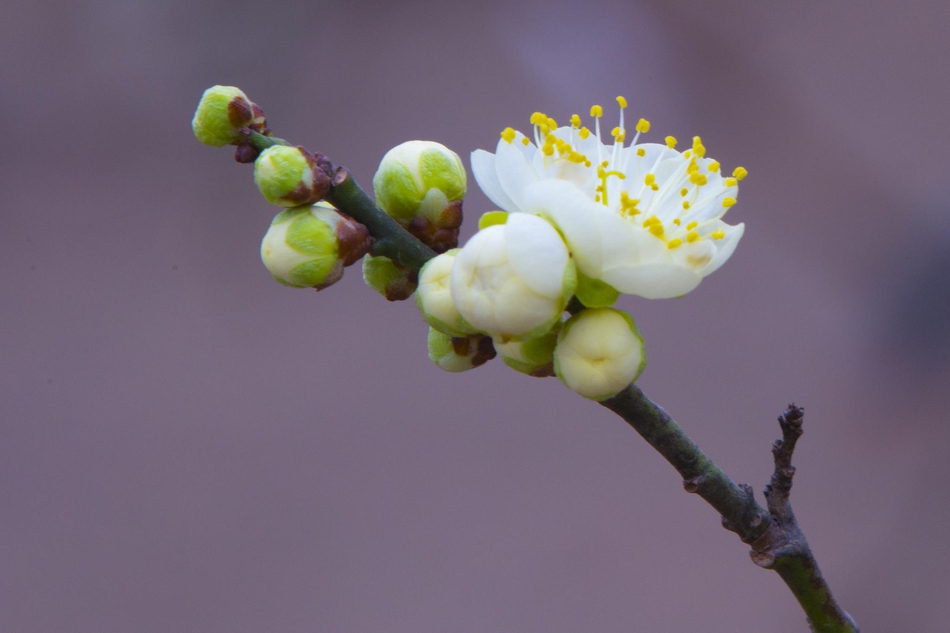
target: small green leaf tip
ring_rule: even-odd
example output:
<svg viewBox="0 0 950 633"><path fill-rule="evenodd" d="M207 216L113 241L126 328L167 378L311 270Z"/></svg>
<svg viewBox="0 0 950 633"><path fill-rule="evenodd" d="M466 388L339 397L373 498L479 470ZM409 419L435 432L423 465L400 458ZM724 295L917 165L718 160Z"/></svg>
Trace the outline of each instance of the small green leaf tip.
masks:
<svg viewBox="0 0 950 633"><path fill-rule="evenodd" d="M255 161L254 177L257 187L268 202L280 206L291 207L310 204L320 201L329 191L331 184L325 167L329 164L321 154L314 155L299 147L276 145L265 149Z"/></svg>
<svg viewBox="0 0 950 633"><path fill-rule="evenodd" d="M466 371L480 366L495 357L496 353L492 344L491 338L483 335L476 335L465 337L452 337L430 327L427 341L429 359L441 369L454 373Z"/></svg>
<svg viewBox="0 0 950 633"><path fill-rule="evenodd" d="M232 144L240 138L240 128L251 127L256 120L255 106L240 89L230 86L214 86L204 91L192 121L192 128L196 138L204 144L218 147ZM262 112L259 119L263 122Z"/></svg>
<svg viewBox="0 0 950 633"><path fill-rule="evenodd" d="M277 281L284 285L299 288L310 288L323 289L339 280L342 276L344 266L351 264L369 248L369 238L366 228L328 206L323 204L291 208L283 211L274 218L261 243L261 259L265 266Z"/></svg>
<svg viewBox="0 0 950 633"><path fill-rule="evenodd" d="M387 257L366 255L363 259L362 270L364 282L390 301L401 301L409 298L417 288L417 273L410 271L406 268L398 265Z"/></svg>
<svg viewBox="0 0 950 633"><path fill-rule="evenodd" d="M642 338L630 314L611 308L594 308L581 310L566 322L558 335L554 356L556 374L566 386L584 397L599 401L611 398L637 379L646 365L646 355Z"/></svg>
<svg viewBox="0 0 950 633"><path fill-rule="evenodd" d="M428 141L410 141L392 148L382 159L373 180L374 191L378 205L405 228L437 252L443 252L457 246L458 232L462 219L461 206L466 190L466 173L458 155L439 143Z"/></svg>

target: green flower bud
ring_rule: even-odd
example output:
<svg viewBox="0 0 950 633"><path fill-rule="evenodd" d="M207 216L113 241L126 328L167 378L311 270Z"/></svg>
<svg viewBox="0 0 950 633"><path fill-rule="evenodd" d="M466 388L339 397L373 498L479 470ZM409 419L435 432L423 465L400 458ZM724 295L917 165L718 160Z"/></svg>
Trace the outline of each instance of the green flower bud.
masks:
<svg viewBox="0 0 950 633"><path fill-rule="evenodd" d="M457 246L458 230L462 220L461 204L466 192L466 173L459 157L453 152L439 143L427 141L409 141L390 150L383 158L373 180L376 199L379 206L414 235L439 253Z"/></svg>
<svg viewBox="0 0 950 633"><path fill-rule="evenodd" d="M610 307L616 302L620 294L617 290L608 284L600 280L590 278L578 271L577 276L577 286L575 293L578 299L585 307L592 308Z"/></svg>
<svg viewBox="0 0 950 633"><path fill-rule="evenodd" d="M539 337L520 342L514 341L503 343L498 340L494 340L494 347L505 364L519 372L535 377L545 377L554 376L554 352L557 341L557 335L561 327L560 322L549 332Z"/></svg>
<svg viewBox="0 0 950 633"><path fill-rule="evenodd" d="M254 173L255 182L263 195L268 202L279 206L291 207L310 204L320 201L329 191L331 183L328 173L329 161L321 154L312 155L301 147L275 145L262 152L255 162Z"/></svg>
<svg viewBox="0 0 950 633"><path fill-rule="evenodd" d="M365 255L363 259L362 269L364 282L391 301L401 301L409 298L416 289L418 281L418 274L396 264L388 257Z"/></svg>
<svg viewBox="0 0 950 633"><path fill-rule="evenodd" d="M239 88L227 86L214 86L204 91L195 113L192 123L193 132L200 142L213 146L224 146L233 143L241 138L240 129L246 127L260 131L266 126L262 112Z"/></svg>
<svg viewBox="0 0 950 633"><path fill-rule="evenodd" d="M491 338L483 335L476 335L468 337L451 337L435 329L430 327L428 337L428 350L429 358L441 369L451 372L460 372L475 368L494 358L496 354L492 344Z"/></svg>
<svg viewBox="0 0 950 633"><path fill-rule="evenodd" d="M610 308L583 309L567 321L558 335L554 356L556 374L567 387L585 397L598 401L604 400L614 396L638 378L646 364L646 356L642 338L632 318L624 312Z"/></svg>
<svg viewBox="0 0 950 633"><path fill-rule="evenodd" d="M450 336L460 337L473 334L477 331L466 323L457 310L453 301L450 288L450 278L454 260L460 249L453 249L428 261L419 272L419 285L416 295L416 303L425 321L433 328Z"/></svg>
<svg viewBox="0 0 950 633"><path fill-rule="evenodd" d="M300 288L314 287L319 290L333 284L342 277L344 267L356 262L369 248L371 240L365 227L326 204L310 205L284 210L275 217L261 243L261 257L264 264L277 281L285 285Z"/></svg>

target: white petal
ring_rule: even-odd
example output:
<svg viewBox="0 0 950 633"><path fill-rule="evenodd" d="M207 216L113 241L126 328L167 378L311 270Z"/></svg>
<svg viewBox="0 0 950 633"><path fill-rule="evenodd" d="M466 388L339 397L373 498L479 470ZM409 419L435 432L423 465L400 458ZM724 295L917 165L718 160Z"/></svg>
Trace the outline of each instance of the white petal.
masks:
<svg viewBox="0 0 950 633"><path fill-rule="evenodd" d="M496 175L503 190L512 201L518 210L522 210L524 190L539 179L520 143L517 139L511 144L503 139L498 144L495 156Z"/></svg>
<svg viewBox="0 0 950 633"><path fill-rule="evenodd" d="M636 295L650 299L669 298L682 296L694 289L700 282L702 278L698 273L688 268L669 262L658 262L654 263L615 269L605 272L603 280L623 293Z"/></svg>
<svg viewBox="0 0 950 633"><path fill-rule="evenodd" d="M533 215L521 213L509 216L505 229L508 260L518 278L531 290L545 297L558 298L562 295L564 272L569 260L568 250L557 231L546 221Z"/></svg>
<svg viewBox="0 0 950 633"><path fill-rule="evenodd" d="M721 240L716 240L714 243L717 248L717 252L706 266L700 270L700 274L704 276L708 275L716 270L729 259L735 250L739 241L744 233L744 222L734 226L728 225L720 221L716 227L722 230L726 233L725 237Z"/></svg>
<svg viewBox="0 0 950 633"><path fill-rule="evenodd" d="M512 200L504 191L497 177L495 159L495 155L480 149L472 152L470 161L473 174L478 185L489 199L500 209L510 212L518 211Z"/></svg>

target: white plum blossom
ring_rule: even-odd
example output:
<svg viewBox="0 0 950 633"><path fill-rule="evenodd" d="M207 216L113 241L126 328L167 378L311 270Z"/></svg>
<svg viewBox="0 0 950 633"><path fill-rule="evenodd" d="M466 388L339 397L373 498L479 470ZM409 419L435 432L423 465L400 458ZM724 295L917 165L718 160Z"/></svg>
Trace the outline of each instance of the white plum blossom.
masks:
<svg viewBox="0 0 950 633"><path fill-rule="evenodd" d="M731 255L743 233L744 224L728 225L720 219L736 202L738 183L748 172L739 166L730 177L724 177L719 163L707 157L700 138L695 136L691 147L683 152L675 150L676 138L666 137L666 144L636 144L640 134L649 130L650 123L640 118L631 145L624 145L627 134L622 117L626 100L619 96L620 124L612 132L613 144L600 142L600 105L590 109L596 123L593 135L574 114L569 125L561 126L541 112L530 117L534 128L534 141L509 127L502 134L494 154L478 149L471 156L473 175L484 192L500 208L513 214L521 213L541 216L553 222L562 234L581 274L604 282L624 293L651 298L678 297L694 289L704 277L719 268Z"/></svg>
<svg viewBox="0 0 950 633"><path fill-rule="evenodd" d="M473 236L455 256L450 275L450 291L455 308L468 325L503 342L532 338L545 333L559 320L576 287L576 270L567 248L555 228L546 220L527 214L512 214L505 223L488 226Z"/></svg>

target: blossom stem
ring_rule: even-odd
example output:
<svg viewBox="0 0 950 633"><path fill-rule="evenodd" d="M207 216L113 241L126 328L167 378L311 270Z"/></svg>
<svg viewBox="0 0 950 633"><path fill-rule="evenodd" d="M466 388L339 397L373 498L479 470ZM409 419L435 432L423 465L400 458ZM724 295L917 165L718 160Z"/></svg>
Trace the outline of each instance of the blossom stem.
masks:
<svg viewBox="0 0 950 633"><path fill-rule="evenodd" d="M697 494L721 514L723 527L737 533L743 542L751 546L750 556L757 565L777 572L792 592L805 612L811 629L814 633L859 633L854 621L838 604L822 575L805 537L795 518L788 499L794 470L790 462L795 443L802 432L803 409L791 405L779 419L784 436L773 445L775 469L766 492L768 510L763 509L757 502L749 485L735 483L703 453L666 411L654 403L635 385L631 384L624 391L600 404L619 415L668 461L682 475L685 491Z"/></svg>
<svg viewBox="0 0 950 633"><path fill-rule="evenodd" d="M375 256L384 256L413 271L417 271L430 259L435 257L436 253L407 231L392 218L378 207L344 168L338 167L332 174L332 186L325 199L339 210L365 225L375 240L370 252ZM248 130L246 137L248 143L260 151L275 145L292 145L285 140Z"/></svg>

